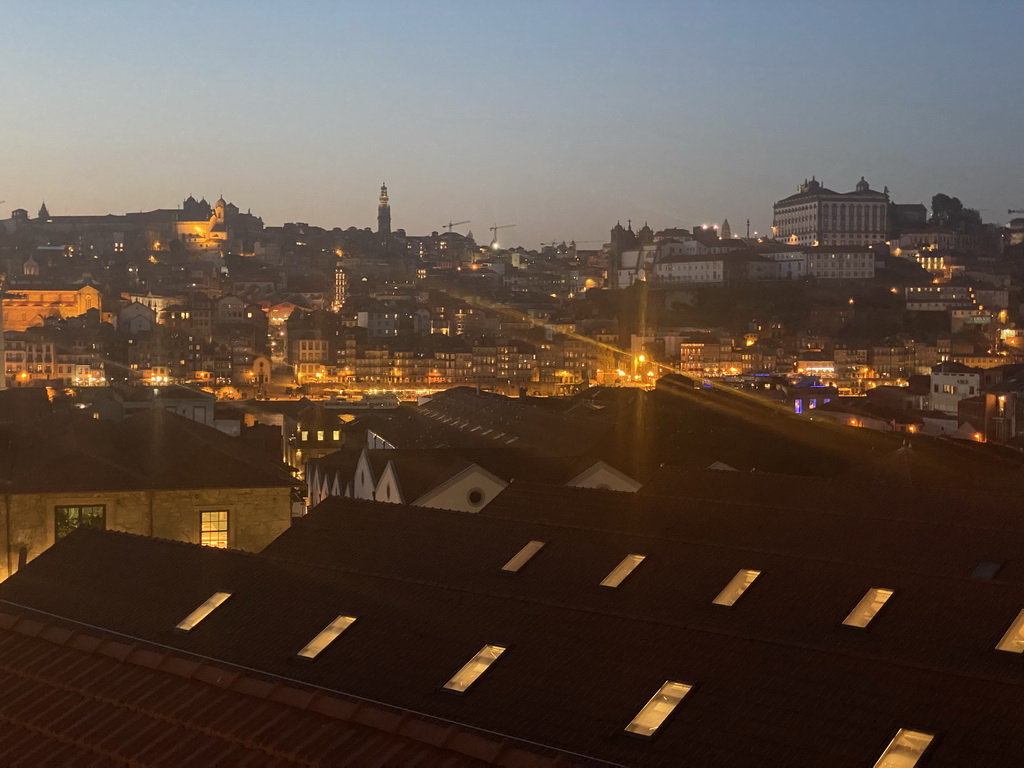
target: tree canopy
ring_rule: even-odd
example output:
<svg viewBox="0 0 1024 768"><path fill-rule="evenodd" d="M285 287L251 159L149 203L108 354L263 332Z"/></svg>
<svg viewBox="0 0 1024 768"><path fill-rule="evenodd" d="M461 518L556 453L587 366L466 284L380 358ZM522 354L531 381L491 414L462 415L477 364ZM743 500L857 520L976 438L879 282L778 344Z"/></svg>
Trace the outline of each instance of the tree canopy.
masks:
<svg viewBox="0 0 1024 768"><path fill-rule="evenodd" d="M978 225L982 223L980 213L975 209L965 208L960 199L940 193L932 196L931 207L932 211L931 222L940 226L959 229L967 225Z"/></svg>

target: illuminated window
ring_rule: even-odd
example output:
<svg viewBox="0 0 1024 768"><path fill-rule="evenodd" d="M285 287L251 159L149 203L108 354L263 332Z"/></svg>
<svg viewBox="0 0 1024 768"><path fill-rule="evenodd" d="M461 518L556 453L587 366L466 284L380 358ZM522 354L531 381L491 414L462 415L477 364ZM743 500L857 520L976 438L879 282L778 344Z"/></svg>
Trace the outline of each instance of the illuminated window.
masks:
<svg viewBox="0 0 1024 768"><path fill-rule="evenodd" d="M178 624L174 627L181 631L186 632L190 631L231 596L231 592L216 592Z"/></svg>
<svg viewBox="0 0 1024 768"><path fill-rule="evenodd" d="M298 652L298 657L312 660L316 658L325 648L354 623L356 617L344 616L338 616Z"/></svg>
<svg viewBox="0 0 1024 768"><path fill-rule="evenodd" d="M340 440L340 431L335 429L332 433L332 439L336 442Z"/></svg>
<svg viewBox="0 0 1024 768"><path fill-rule="evenodd" d="M692 688L689 684L673 681L666 681L626 727L626 732L645 737L652 737L658 729Z"/></svg>
<svg viewBox="0 0 1024 768"><path fill-rule="evenodd" d="M744 569L739 571L713 601L714 604L726 606L732 606L761 573L759 570L752 570Z"/></svg>
<svg viewBox="0 0 1024 768"><path fill-rule="evenodd" d="M105 505L72 505L68 506L55 506L55 539L59 540L79 527L105 529Z"/></svg>
<svg viewBox="0 0 1024 768"><path fill-rule="evenodd" d="M637 566L645 559L645 555L635 554L628 554L619 565L600 582L600 585L612 588L618 587L626 577L630 575Z"/></svg>
<svg viewBox="0 0 1024 768"><path fill-rule="evenodd" d="M874 765L874 768L915 768L919 760L934 738L934 734L901 728Z"/></svg>
<svg viewBox="0 0 1024 768"><path fill-rule="evenodd" d="M1018 615L996 646L998 650L1016 653L1020 653L1024 652L1024 609Z"/></svg>
<svg viewBox="0 0 1024 768"><path fill-rule="evenodd" d="M535 555L545 546L545 542L541 541L533 540L526 545L503 566L502 570L508 572L517 572Z"/></svg>
<svg viewBox="0 0 1024 768"><path fill-rule="evenodd" d="M301 440L304 441L308 441L308 431L302 431L301 434Z"/></svg>
<svg viewBox="0 0 1024 768"><path fill-rule="evenodd" d="M493 645L484 645L469 662L464 665L444 686L445 690L461 693L466 691L505 651L505 647Z"/></svg>
<svg viewBox="0 0 1024 768"><path fill-rule="evenodd" d="M322 442L325 438L325 433L323 430L319 430L318 432L317 430L317 441L321 441Z"/></svg>
<svg viewBox="0 0 1024 768"><path fill-rule="evenodd" d="M228 510L219 510L217 511L201 511L201 544L205 546L228 548Z"/></svg>
<svg viewBox="0 0 1024 768"><path fill-rule="evenodd" d="M843 621L844 625L861 628L867 627L877 613L893 594L893 590L881 588L871 588Z"/></svg>

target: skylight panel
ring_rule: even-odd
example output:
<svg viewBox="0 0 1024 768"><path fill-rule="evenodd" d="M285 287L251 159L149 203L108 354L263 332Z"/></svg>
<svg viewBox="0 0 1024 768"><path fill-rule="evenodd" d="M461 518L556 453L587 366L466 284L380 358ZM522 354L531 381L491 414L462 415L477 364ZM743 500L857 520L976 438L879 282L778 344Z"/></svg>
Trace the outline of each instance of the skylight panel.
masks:
<svg viewBox="0 0 1024 768"><path fill-rule="evenodd" d="M742 569L735 575L721 592L717 596L713 601L714 604L725 606L730 606L734 605L747 589L762 572L758 570Z"/></svg>
<svg viewBox="0 0 1024 768"><path fill-rule="evenodd" d="M893 594L893 590L882 588L871 588L843 621L843 625L861 628L866 628L881 608Z"/></svg>
<svg viewBox="0 0 1024 768"><path fill-rule="evenodd" d="M462 694L505 652L506 648L501 646L487 644L482 647L445 685L444 689Z"/></svg>
<svg viewBox="0 0 1024 768"><path fill-rule="evenodd" d="M1009 628L996 646L998 650L1016 653L1020 653L1024 652L1024 609L1017 616Z"/></svg>
<svg viewBox="0 0 1024 768"><path fill-rule="evenodd" d="M652 737L691 689L691 685L682 682L672 681L666 681L626 727L625 732L648 738Z"/></svg>
<svg viewBox="0 0 1024 768"><path fill-rule="evenodd" d="M502 571L516 573L545 546L545 542L536 540L533 540L528 543L502 567Z"/></svg>
<svg viewBox="0 0 1024 768"><path fill-rule="evenodd" d="M313 660L331 643L356 621L356 617L339 615L326 627L311 640L298 652L297 657Z"/></svg>
<svg viewBox="0 0 1024 768"><path fill-rule="evenodd" d="M915 768L923 754L934 739L934 734L901 728L874 765L874 768Z"/></svg>
<svg viewBox="0 0 1024 768"><path fill-rule="evenodd" d="M980 561L971 573L972 578L982 580L989 580L994 578L998 573L1002 566L1002 562L990 561Z"/></svg>
<svg viewBox="0 0 1024 768"><path fill-rule="evenodd" d="M190 631L231 596L231 592L216 592L192 612L184 619L176 625L175 629L185 632Z"/></svg>
<svg viewBox="0 0 1024 768"><path fill-rule="evenodd" d="M628 554L600 583L601 586L615 588L619 586L627 576L629 576L641 562L645 559L645 555L635 554Z"/></svg>

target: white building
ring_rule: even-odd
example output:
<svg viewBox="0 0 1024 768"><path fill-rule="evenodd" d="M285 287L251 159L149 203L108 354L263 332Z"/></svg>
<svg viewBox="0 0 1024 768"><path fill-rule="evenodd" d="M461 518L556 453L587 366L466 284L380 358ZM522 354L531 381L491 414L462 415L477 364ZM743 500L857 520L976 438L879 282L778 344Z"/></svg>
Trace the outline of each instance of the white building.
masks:
<svg viewBox="0 0 1024 768"><path fill-rule="evenodd" d="M889 198L887 192L873 191L863 177L851 193L839 193L825 187L812 177L811 181L805 181L794 194L775 203L772 231L776 240L795 245L866 245L887 241Z"/></svg>
<svg viewBox="0 0 1024 768"><path fill-rule="evenodd" d="M653 276L658 282L671 284L680 283L720 283L724 282L725 267L723 259L703 256L670 256L656 263L653 269Z"/></svg>
<svg viewBox="0 0 1024 768"><path fill-rule="evenodd" d="M958 410L958 403L965 398L973 397L980 393L981 375L980 371L955 362L946 362L934 367L930 376L930 386L929 393L931 410L947 413L956 414Z"/></svg>
<svg viewBox="0 0 1024 768"><path fill-rule="evenodd" d="M823 247L805 249L807 275L821 279L866 279L873 278L875 274L875 259L873 254L865 248L836 248Z"/></svg>

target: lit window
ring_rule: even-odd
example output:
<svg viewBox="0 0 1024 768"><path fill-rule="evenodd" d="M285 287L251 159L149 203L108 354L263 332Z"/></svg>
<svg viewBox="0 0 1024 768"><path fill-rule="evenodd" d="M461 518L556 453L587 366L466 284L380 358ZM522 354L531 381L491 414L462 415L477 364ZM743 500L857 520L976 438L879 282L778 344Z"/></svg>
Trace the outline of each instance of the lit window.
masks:
<svg viewBox="0 0 1024 768"><path fill-rule="evenodd" d="M725 606L733 606L745 591L761 573L759 570L753 570L745 569L739 571L713 601L714 604Z"/></svg>
<svg viewBox="0 0 1024 768"><path fill-rule="evenodd" d="M216 592L178 624L175 628L182 631L187 632L191 630L231 596L231 592Z"/></svg>
<svg viewBox="0 0 1024 768"><path fill-rule="evenodd" d="M863 628L869 624L877 613L893 594L893 590L881 588L871 588L844 620L843 624L849 626Z"/></svg>
<svg viewBox="0 0 1024 768"><path fill-rule="evenodd" d="M628 554L619 565L600 582L600 585L613 588L618 587L627 576L645 559L645 555L635 554Z"/></svg>
<svg viewBox="0 0 1024 768"><path fill-rule="evenodd" d="M335 429L332 433L332 438L334 442L340 441L340 431Z"/></svg>
<svg viewBox="0 0 1024 768"><path fill-rule="evenodd" d="M517 572L536 554L545 546L545 542L535 540L530 542L526 545L503 566L502 570L508 572Z"/></svg>
<svg viewBox="0 0 1024 768"><path fill-rule="evenodd" d="M999 642L996 647L999 650L1015 653L1020 653L1024 652L1024 609L1018 615Z"/></svg>
<svg viewBox="0 0 1024 768"><path fill-rule="evenodd" d="M319 430L318 432L317 430L317 441L321 441L320 442L324 441L325 437L325 433L323 430Z"/></svg>
<svg viewBox="0 0 1024 768"><path fill-rule="evenodd" d="M201 511L201 545L222 548L228 548L228 510L219 510L217 511Z"/></svg>
<svg viewBox="0 0 1024 768"><path fill-rule="evenodd" d="M654 735L658 729L692 688L689 684L667 680L626 727L625 731L639 736L650 737Z"/></svg>
<svg viewBox="0 0 1024 768"><path fill-rule="evenodd" d="M55 506L55 539L59 540L79 527L105 529L105 505L73 505L69 506Z"/></svg>
<svg viewBox="0 0 1024 768"><path fill-rule="evenodd" d="M915 768L919 760L934 738L934 734L901 728L874 765L874 768Z"/></svg>
<svg viewBox="0 0 1024 768"><path fill-rule="evenodd" d="M298 657L312 660L316 658L320 653L355 621L356 617L344 616L338 616L298 652Z"/></svg>
<svg viewBox="0 0 1024 768"><path fill-rule="evenodd" d="M505 651L505 647L493 645L484 645L469 662L464 665L444 686L445 690L461 693L466 691Z"/></svg>
<svg viewBox="0 0 1024 768"><path fill-rule="evenodd" d="M308 431L302 431L301 434L301 440L303 441L307 441L308 439Z"/></svg>

